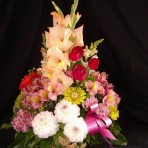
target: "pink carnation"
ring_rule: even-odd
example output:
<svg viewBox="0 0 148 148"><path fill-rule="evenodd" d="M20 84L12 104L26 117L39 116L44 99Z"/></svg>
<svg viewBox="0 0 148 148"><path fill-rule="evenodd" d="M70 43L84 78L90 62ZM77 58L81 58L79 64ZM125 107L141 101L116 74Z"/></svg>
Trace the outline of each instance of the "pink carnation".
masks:
<svg viewBox="0 0 148 148"><path fill-rule="evenodd" d="M22 131L23 132L27 132L31 126L31 123L33 119L33 115L26 111L26 110L21 109L17 112L16 117L15 116L11 123L14 129L18 132Z"/></svg>
<svg viewBox="0 0 148 148"><path fill-rule="evenodd" d="M87 98L87 100L82 103L83 108L86 110L88 110L92 104L97 103L98 103L97 97L96 99L94 96L89 97L91 98Z"/></svg>
<svg viewBox="0 0 148 148"><path fill-rule="evenodd" d="M95 111L97 115L102 116L108 116L109 112L108 106L104 103L99 103L98 107L99 108Z"/></svg>

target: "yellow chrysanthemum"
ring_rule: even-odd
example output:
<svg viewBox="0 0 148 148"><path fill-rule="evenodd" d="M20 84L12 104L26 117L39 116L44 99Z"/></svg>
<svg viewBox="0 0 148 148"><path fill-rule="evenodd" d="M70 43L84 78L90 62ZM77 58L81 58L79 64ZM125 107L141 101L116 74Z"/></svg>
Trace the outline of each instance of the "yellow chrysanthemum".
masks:
<svg viewBox="0 0 148 148"><path fill-rule="evenodd" d="M86 92L82 89L79 87L69 87L64 93L64 98L68 101L74 104L81 104L86 98Z"/></svg>
<svg viewBox="0 0 148 148"><path fill-rule="evenodd" d="M109 107L110 111L109 116L110 116L112 120L117 120L117 119L119 116L119 110L118 112L117 107L113 106L111 106Z"/></svg>

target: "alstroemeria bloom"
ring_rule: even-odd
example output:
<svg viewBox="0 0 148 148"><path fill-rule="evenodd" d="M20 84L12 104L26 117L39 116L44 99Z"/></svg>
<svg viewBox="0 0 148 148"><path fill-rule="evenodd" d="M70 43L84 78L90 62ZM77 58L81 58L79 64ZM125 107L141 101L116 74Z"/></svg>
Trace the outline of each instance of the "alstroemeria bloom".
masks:
<svg viewBox="0 0 148 148"><path fill-rule="evenodd" d="M119 94L117 94L112 90L110 90L107 95L103 98L103 103L105 103L109 106L113 106L117 107L120 101L120 97L117 95Z"/></svg>
<svg viewBox="0 0 148 148"><path fill-rule="evenodd" d="M52 47L49 49L48 48L47 54L47 58L48 58L45 68L49 70L53 70L54 71L55 69L66 70L67 70L67 66L70 64L69 61L68 53L64 53L58 48L54 46Z"/></svg>
<svg viewBox="0 0 148 148"><path fill-rule="evenodd" d="M52 84L57 83L61 83L62 85L62 89L61 87L62 91L64 91L72 85L73 81L74 80L70 77L67 76L67 74L66 76L64 72L59 70L58 68L55 72L54 70L54 74L53 72L51 82Z"/></svg>
<svg viewBox="0 0 148 148"><path fill-rule="evenodd" d="M107 83L107 82L108 74L107 76L106 72L99 73L98 71L97 76L97 81L101 83Z"/></svg>
<svg viewBox="0 0 148 148"><path fill-rule="evenodd" d="M82 58L84 52L82 47L78 46L77 46L73 48L69 55L69 59L73 61L77 61L81 58Z"/></svg>
<svg viewBox="0 0 148 148"><path fill-rule="evenodd" d="M48 94L48 98L54 101L58 100L57 99L57 96L62 94L62 90L61 92L62 88L62 84L57 82L58 83L53 84L49 82L45 88L47 90Z"/></svg>
<svg viewBox="0 0 148 148"><path fill-rule="evenodd" d="M93 96L97 94L98 90L100 85L99 86L99 82L95 81L96 82L92 82L91 80L89 80L85 82L86 89L89 93L92 97Z"/></svg>

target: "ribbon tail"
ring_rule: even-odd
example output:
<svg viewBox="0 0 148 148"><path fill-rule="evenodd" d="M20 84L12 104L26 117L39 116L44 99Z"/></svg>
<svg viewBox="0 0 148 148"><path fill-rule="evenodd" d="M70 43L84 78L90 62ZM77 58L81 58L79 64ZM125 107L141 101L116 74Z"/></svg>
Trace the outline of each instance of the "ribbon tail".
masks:
<svg viewBox="0 0 148 148"><path fill-rule="evenodd" d="M114 140L116 140L116 139L113 135L109 130L104 128L100 128L99 131L101 134L102 135L107 138Z"/></svg>
<svg viewBox="0 0 148 148"><path fill-rule="evenodd" d="M104 128L100 128L99 131L99 133L103 136L105 140L109 145L111 148L113 148L108 139L107 138L114 140L116 140L116 139L113 135L109 130Z"/></svg>
<svg viewBox="0 0 148 148"><path fill-rule="evenodd" d="M106 142L107 142L110 147L111 148L113 148L111 144L107 138L105 136L104 138Z"/></svg>

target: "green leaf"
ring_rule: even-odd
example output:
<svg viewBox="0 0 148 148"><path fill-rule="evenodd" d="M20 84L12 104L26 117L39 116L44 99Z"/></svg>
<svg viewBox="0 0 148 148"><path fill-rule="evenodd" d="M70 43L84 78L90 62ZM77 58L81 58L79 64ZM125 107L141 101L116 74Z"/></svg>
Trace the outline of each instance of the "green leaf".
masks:
<svg viewBox="0 0 148 148"><path fill-rule="evenodd" d="M94 135L90 137L90 144L93 145L97 145L102 143L103 142L99 142L96 135Z"/></svg>
<svg viewBox="0 0 148 148"><path fill-rule="evenodd" d="M76 9L77 9L79 0L74 0L74 4L72 4L71 9L71 17L74 18Z"/></svg>
<svg viewBox="0 0 148 148"><path fill-rule="evenodd" d="M60 129L64 129L64 124L63 123L59 123L59 127Z"/></svg>
<svg viewBox="0 0 148 148"><path fill-rule="evenodd" d="M30 131L27 135L25 141L24 146L27 147L27 145L31 145L29 144L35 137L35 136L33 132L34 131Z"/></svg>
<svg viewBox="0 0 148 148"><path fill-rule="evenodd" d="M83 117L84 118L86 114L85 110L83 109L81 109L80 112L80 117Z"/></svg>
<svg viewBox="0 0 148 148"><path fill-rule="evenodd" d="M18 148L27 148L24 146L25 140L26 139L22 140L20 144L19 143Z"/></svg>
<svg viewBox="0 0 148 148"><path fill-rule="evenodd" d="M90 143L90 134L87 134L87 136L85 140L89 145Z"/></svg>
<svg viewBox="0 0 148 148"><path fill-rule="evenodd" d="M70 53L76 42L76 38L75 36L72 40L73 44L72 45L68 50L69 54Z"/></svg>
<svg viewBox="0 0 148 148"><path fill-rule="evenodd" d="M20 93L17 98L14 105L13 110L14 113L18 111L17 110L20 108L21 100L22 100L24 96L23 93Z"/></svg>
<svg viewBox="0 0 148 148"><path fill-rule="evenodd" d="M8 148L13 148L18 145L25 139L26 135L26 133L19 132L15 134L15 141L8 146Z"/></svg>
<svg viewBox="0 0 148 148"><path fill-rule="evenodd" d="M82 61L80 60L74 63L76 64L74 66L78 65L82 65Z"/></svg>
<svg viewBox="0 0 148 148"><path fill-rule="evenodd" d="M72 21L71 28L74 29L76 24L78 21L78 19L75 13L76 13L76 8L77 10L79 0L74 0L74 4L72 4L71 9L71 15Z"/></svg>
<svg viewBox="0 0 148 148"><path fill-rule="evenodd" d="M60 148L60 144L58 138L59 140L60 133L60 129L53 137L54 141L54 145L55 144L57 148Z"/></svg>
<svg viewBox="0 0 148 148"><path fill-rule="evenodd" d="M116 137L116 140L109 140L112 145L117 146L123 146L127 145L128 142L124 135L120 134L114 137Z"/></svg>
<svg viewBox="0 0 148 148"><path fill-rule="evenodd" d="M47 48L46 45L46 37L44 33L42 33L42 44L45 50Z"/></svg>
<svg viewBox="0 0 148 148"><path fill-rule="evenodd" d="M3 123L0 129L0 130L5 129L7 130L8 129L12 127L11 123L7 124L8 123L4 123L4 125Z"/></svg>
<svg viewBox="0 0 148 148"><path fill-rule="evenodd" d="M38 144L39 146L39 144L42 139L41 139L37 137L36 137L34 141L32 143L30 147L31 148L35 148Z"/></svg>
<svg viewBox="0 0 148 148"><path fill-rule="evenodd" d="M59 14L64 17L63 13L59 7L53 2L55 1L52 1L52 3L54 7Z"/></svg>
<svg viewBox="0 0 148 148"><path fill-rule="evenodd" d="M48 102L47 109L53 110L55 106L55 105L53 101L49 101L51 102Z"/></svg>
<svg viewBox="0 0 148 148"><path fill-rule="evenodd" d="M77 17L76 15L73 19L73 22L71 27L74 28L75 28L76 25L78 21Z"/></svg>
<svg viewBox="0 0 148 148"><path fill-rule="evenodd" d="M87 81L90 80L93 82L95 82L95 78L91 76L87 75L86 78Z"/></svg>
<svg viewBox="0 0 148 148"><path fill-rule="evenodd" d="M40 144L40 148L52 148L52 147L54 144L52 136L51 138L45 139L42 140Z"/></svg>
<svg viewBox="0 0 148 148"><path fill-rule="evenodd" d="M119 125L115 122L113 122L111 126L110 125L109 129L113 135L119 135L121 131L121 129Z"/></svg>

